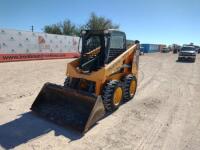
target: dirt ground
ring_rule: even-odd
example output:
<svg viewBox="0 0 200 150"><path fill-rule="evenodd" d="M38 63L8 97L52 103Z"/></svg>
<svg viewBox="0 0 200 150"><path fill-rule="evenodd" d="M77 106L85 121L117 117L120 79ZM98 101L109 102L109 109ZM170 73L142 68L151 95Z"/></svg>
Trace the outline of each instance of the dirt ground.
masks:
<svg viewBox="0 0 200 150"><path fill-rule="evenodd" d="M31 113L29 109L39 91L45 82L51 82L61 84L64 82L66 65L70 60L56 60L34 61L23 62L3 63L0 64L0 149L47 149L92 150L97 149L101 150L120 149L149 150L153 149L176 150L200 150L200 54L195 63L182 63L176 62L177 58L177 54L170 53L166 54L155 53L146 55L140 57L140 62L139 83L136 95L133 100L123 105L115 112L102 120L88 132L83 136L73 131L56 125L40 118Z"/></svg>

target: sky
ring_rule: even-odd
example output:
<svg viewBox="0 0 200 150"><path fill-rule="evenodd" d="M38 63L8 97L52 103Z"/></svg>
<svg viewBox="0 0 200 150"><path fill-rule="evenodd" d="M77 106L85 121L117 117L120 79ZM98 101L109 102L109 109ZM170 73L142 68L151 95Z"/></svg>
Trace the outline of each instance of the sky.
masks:
<svg viewBox="0 0 200 150"><path fill-rule="evenodd" d="M82 25L88 20L91 13L94 12L99 16L103 16L112 20L116 24L120 24L120 29L126 33L128 39L134 40L139 39L141 43L164 44L170 44L174 43L181 44L186 44L192 42L200 46L200 0L130 0L0 0L0 28L24 30L29 31L31 30L31 25L34 25L34 31L39 32L43 32L43 26L56 23L66 19L70 19L74 23L78 25Z"/></svg>

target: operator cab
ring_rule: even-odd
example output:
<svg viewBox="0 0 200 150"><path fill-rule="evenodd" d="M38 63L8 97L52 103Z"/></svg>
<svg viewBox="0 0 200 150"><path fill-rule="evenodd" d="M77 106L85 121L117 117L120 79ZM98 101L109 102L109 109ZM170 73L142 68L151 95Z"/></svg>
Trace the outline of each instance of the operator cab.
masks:
<svg viewBox="0 0 200 150"><path fill-rule="evenodd" d="M81 33L82 45L80 63L79 68L85 72L89 72L97 70L104 66L104 65L109 63L116 58L121 54L127 49L126 44L126 37L125 33L117 30L111 29L107 30L82 30Z"/></svg>

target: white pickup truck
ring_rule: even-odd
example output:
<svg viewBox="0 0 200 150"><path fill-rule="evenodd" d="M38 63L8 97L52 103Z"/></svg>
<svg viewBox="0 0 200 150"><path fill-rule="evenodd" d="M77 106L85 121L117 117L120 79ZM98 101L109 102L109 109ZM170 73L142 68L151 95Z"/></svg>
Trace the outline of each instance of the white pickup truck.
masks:
<svg viewBox="0 0 200 150"><path fill-rule="evenodd" d="M178 57L178 61L189 60L190 60L194 62L195 62L196 58L196 51L194 46L186 46L182 47L179 53Z"/></svg>

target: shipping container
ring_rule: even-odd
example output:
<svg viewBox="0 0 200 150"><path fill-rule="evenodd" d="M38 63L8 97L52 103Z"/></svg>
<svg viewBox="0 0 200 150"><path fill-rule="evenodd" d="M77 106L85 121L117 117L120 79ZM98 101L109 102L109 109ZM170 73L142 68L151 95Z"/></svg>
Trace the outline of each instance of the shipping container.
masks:
<svg viewBox="0 0 200 150"><path fill-rule="evenodd" d="M145 48L144 49L144 53L146 53L159 52L160 50L160 45L158 44L141 44L141 47Z"/></svg>

